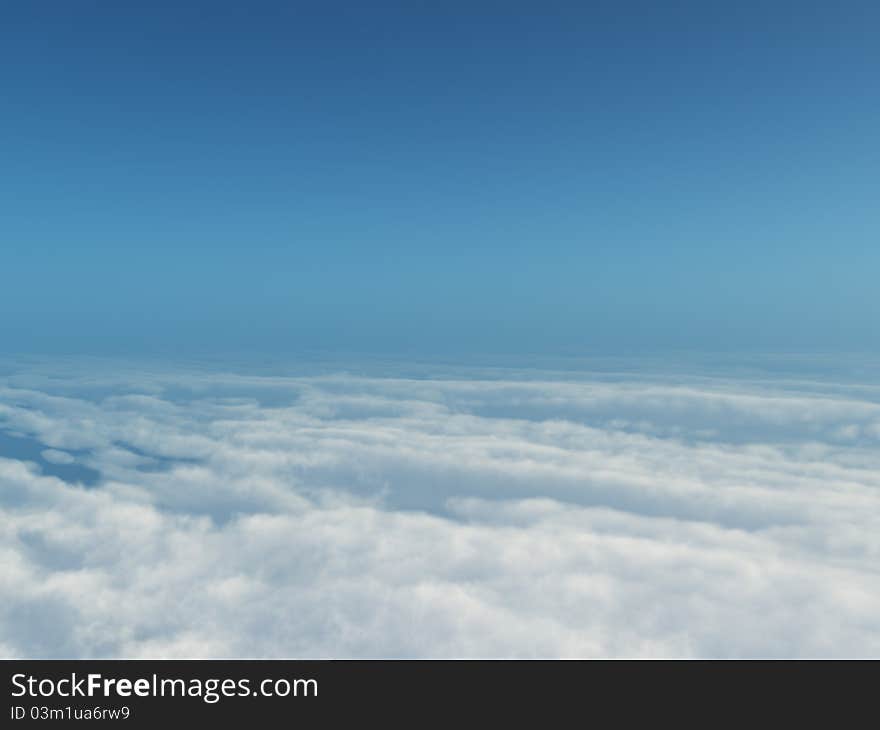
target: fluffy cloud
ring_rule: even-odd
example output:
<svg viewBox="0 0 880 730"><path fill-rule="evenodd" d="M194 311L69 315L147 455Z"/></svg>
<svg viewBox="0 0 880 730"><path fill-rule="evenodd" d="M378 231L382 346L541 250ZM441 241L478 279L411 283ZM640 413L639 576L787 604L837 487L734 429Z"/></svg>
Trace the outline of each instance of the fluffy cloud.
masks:
<svg viewBox="0 0 880 730"><path fill-rule="evenodd" d="M82 366L7 366L0 381L0 510L0 650L11 656L290 656L880 656L880 393L868 383L833 384L813 379L460 371L424 377L351 375L235 375L203 370Z"/></svg>

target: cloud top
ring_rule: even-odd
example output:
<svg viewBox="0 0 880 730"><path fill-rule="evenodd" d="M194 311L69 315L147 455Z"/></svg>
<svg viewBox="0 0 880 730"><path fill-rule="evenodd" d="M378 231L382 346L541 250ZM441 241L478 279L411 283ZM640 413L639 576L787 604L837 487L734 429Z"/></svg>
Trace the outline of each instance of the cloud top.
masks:
<svg viewBox="0 0 880 730"><path fill-rule="evenodd" d="M64 371L64 375L8 368L0 380L0 430L41 444L43 461L0 452L0 652L7 656L252 657L641 656L880 656L880 397L871 384L737 378L565 375L536 372L411 378L338 375L264 376L169 370ZM101 477L89 483L51 473L46 466L76 464Z"/></svg>

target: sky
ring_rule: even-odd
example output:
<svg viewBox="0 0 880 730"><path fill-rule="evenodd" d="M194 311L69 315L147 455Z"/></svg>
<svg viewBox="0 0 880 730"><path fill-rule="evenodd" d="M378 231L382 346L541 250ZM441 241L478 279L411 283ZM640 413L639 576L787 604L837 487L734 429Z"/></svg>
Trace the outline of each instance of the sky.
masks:
<svg viewBox="0 0 880 730"><path fill-rule="evenodd" d="M0 22L0 657L880 657L880 253L877 202L880 198L880 6L875 2L398 2L80 2L6 3Z"/></svg>
<svg viewBox="0 0 880 730"><path fill-rule="evenodd" d="M835 352L877 350L880 167L879 10L876 2L316 3L117 3L7 3L0 22L0 350L14 352L109 354L333 351L337 352L579 354L674 349Z"/></svg>

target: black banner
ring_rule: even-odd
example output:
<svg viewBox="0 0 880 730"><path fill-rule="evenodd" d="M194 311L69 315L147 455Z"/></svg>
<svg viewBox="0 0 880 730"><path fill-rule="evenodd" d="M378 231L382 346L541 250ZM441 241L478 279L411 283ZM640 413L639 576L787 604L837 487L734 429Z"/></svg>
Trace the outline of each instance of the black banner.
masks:
<svg viewBox="0 0 880 730"><path fill-rule="evenodd" d="M595 723L693 721L789 722L796 716L837 723L873 718L873 699L880 673L876 662L542 661L217 661L50 661L10 660L2 663L6 702L0 726L16 727L48 722L112 722L134 727L184 724L276 722L341 721L422 724L426 722L529 721L543 726L590 725Z"/></svg>

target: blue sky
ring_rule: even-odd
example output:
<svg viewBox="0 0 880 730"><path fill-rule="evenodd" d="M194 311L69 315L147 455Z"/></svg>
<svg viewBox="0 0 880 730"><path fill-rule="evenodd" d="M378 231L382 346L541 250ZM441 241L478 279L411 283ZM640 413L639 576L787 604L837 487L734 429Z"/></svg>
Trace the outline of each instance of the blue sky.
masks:
<svg viewBox="0 0 880 730"><path fill-rule="evenodd" d="M292 352L302 349L461 354L477 352L586 353L653 349L877 351L880 260L876 203L880 189L879 11L876 3L462 3L54 3L5 6L0 24L0 350L112 353L165 351Z"/></svg>

